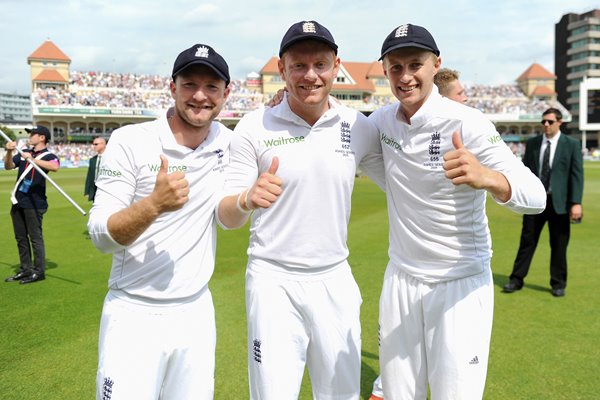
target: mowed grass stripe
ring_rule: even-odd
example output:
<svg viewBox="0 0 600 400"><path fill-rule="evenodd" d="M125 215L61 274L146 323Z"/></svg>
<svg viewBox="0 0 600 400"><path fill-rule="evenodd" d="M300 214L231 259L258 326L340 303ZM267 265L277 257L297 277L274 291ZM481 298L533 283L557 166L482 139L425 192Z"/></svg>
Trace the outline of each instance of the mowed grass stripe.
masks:
<svg viewBox="0 0 600 400"><path fill-rule="evenodd" d="M548 290L549 272L549 250L547 232L543 233L524 290L509 296L500 292L511 270L519 239L521 218L488 200L488 209L494 249L493 266L496 295L494 327L485 399L591 399L598 398L600 369L596 354L600 344L600 299L596 290L600 286L599 237L598 232L600 209L600 163L585 162L584 223L573 226L569 254L569 282L566 298L554 299ZM44 230L47 248L48 278L43 282L25 286L0 281L0 398L8 400L51 399L94 399L99 319L110 267L110 256L96 251L85 232L87 220L50 185L48 191L50 208L44 219ZM378 299L387 258L387 217L384 194L367 178L357 178L355 186L349 232L350 263L362 293L363 363L361 382L362 398L368 398L373 380L378 373L377 346ZM216 308L218 342L217 346L216 399L248 399L244 281L248 233L247 226L239 230L227 231L220 230L215 273L210 285ZM0 171L0 196L4 205L0 210L0 278L11 275L19 263L9 214L10 204L9 198L16 176L13 171ZM91 206L82 194L86 169L64 169L50 175L86 211ZM304 378L300 399L312 399L309 378Z"/></svg>

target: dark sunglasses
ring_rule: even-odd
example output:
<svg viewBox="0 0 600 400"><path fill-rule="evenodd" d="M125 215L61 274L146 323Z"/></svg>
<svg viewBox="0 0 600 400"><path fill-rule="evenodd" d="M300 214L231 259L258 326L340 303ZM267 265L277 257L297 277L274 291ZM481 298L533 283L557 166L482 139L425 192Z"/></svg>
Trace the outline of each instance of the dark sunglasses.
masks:
<svg viewBox="0 0 600 400"><path fill-rule="evenodd" d="M558 121L553 120L543 119L542 119L541 123L542 125L546 125L546 123L549 125L553 125L553 124Z"/></svg>

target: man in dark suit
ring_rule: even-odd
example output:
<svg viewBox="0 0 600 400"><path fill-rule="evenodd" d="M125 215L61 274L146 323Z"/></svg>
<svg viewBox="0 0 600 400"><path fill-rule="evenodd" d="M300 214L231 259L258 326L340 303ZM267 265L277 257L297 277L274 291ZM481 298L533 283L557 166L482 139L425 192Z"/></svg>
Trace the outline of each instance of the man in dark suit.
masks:
<svg viewBox="0 0 600 400"><path fill-rule="evenodd" d="M557 297L564 297L567 280L567 248L570 236L570 222L580 222L582 217L583 173L583 160L580 141L560 133L562 114L558 109L550 108L543 113L542 120L544 134L527 140L523 162L532 172L539 176L547 191L548 196L545 212L535 215L524 215L519 249L517 254L509 281L503 288L507 294L521 289L528 271L543 227L548 222L551 252L550 269L552 294Z"/></svg>
<svg viewBox="0 0 600 400"><path fill-rule="evenodd" d="M106 147L106 139L103 137L97 136L99 137L94 137L92 144L94 150L97 154L90 158L88 171L87 173L84 191L84 195L88 196L89 201L94 201L96 191L96 187L95 183L98 176L101 158L104 151Z"/></svg>

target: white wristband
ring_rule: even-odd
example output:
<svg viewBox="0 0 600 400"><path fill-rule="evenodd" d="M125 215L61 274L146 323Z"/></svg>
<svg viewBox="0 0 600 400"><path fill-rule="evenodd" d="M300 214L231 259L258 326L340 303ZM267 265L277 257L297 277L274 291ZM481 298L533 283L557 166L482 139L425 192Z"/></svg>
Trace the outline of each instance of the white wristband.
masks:
<svg viewBox="0 0 600 400"><path fill-rule="evenodd" d="M245 190L247 191L240 192L240 193L237 198L236 205L237 209L242 213L245 214L249 214L254 210L247 208L249 209L244 209L241 205L240 201L243 194L244 195L245 193L246 206L247 204L248 194L249 190Z"/></svg>
<svg viewBox="0 0 600 400"><path fill-rule="evenodd" d="M248 210L254 211L254 209L250 207L249 198L249 193L250 189L249 188L246 192L244 199L245 205Z"/></svg>

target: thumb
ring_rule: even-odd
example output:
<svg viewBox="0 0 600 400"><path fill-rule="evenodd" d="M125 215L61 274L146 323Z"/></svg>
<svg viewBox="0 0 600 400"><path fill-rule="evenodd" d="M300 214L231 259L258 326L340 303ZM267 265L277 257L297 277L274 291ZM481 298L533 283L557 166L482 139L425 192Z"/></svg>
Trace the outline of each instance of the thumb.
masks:
<svg viewBox="0 0 600 400"><path fill-rule="evenodd" d="M167 174L168 170L168 162L167 158L163 155L160 155L161 164L160 165L159 174Z"/></svg>
<svg viewBox="0 0 600 400"><path fill-rule="evenodd" d="M456 149L460 149L464 147L461 136L459 131L455 131L453 134L452 138L452 142L455 148Z"/></svg>
<svg viewBox="0 0 600 400"><path fill-rule="evenodd" d="M279 166L279 162L278 157L273 157L271 164L268 170L268 173L273 175L276 174L277 171Z"/></svg>

